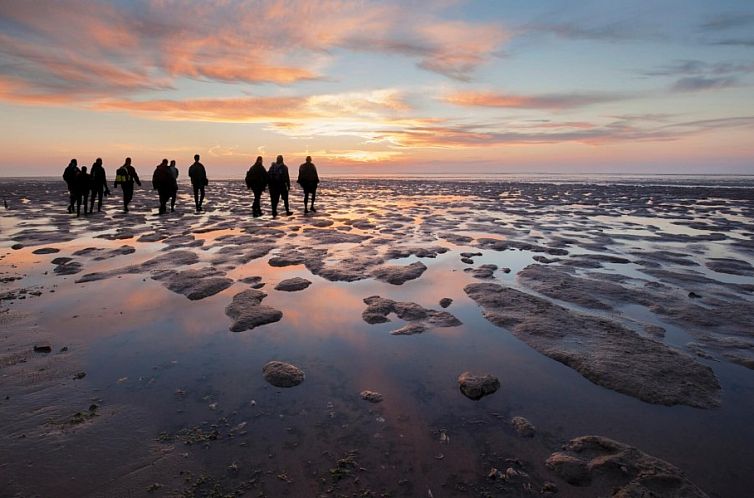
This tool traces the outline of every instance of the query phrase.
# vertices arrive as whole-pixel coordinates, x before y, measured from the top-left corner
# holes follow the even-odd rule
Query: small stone
[[[74,380],[78,380],[84,378],[86,375],[86,373],[82,371],[80,371],[75,374],[73,378]]]
[[[458,381],[461,392],[467,397],[473,400],[478,400],[485,396],[496,392],[500,386],[499,380],[495,377],[489,374],[482,376],[475,376],[468,372],[464,372],[458,377]]]
[[[17,243],[18,244],[13,244],[11,247],[11,249],[15,250],[19,250],[23,248],[24,246],[23,244]]]
[[[360,393],[360,397],[364,400],[368,401],[372,403],[378,403],[384,400],[384,396],[377,392],[366,390]]]
[[[291,364],[279,361],[270,361],[262,369],[264,377],[269,383],[277,387],[292,387],[301,383],[305,378],[304,372],[297,367]]]
[[[546,466],[554,471],[567,482],[572,485],[581,486],[588,484],[591,480],[587,464],[582,460],[573,456],[562,453],[554,453],[546,460]]]
[[[694,299],[700,299],[702,296],[692,291],[690,293],[689,291],[688,297]]]
[[[33,347],[34,352],[46,353],[50,353],[52,350],[51,344],[47,341],[36,343]]]
[[[450,306],[452,304],[453,300],[450,298],[445,297],[447,298],[442,298],[439,302],[439,303],[442,308],[446,308]]]
[[[526,419],[520,416],[516,416],[511,419],[511,424],[516,432],[523,437],[533,437],[536,431],[535,427]]]

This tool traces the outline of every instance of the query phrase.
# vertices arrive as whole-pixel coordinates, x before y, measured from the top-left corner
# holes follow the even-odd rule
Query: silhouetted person
[[[120,185],[123,192],[123,198],[124,212],[128,212],[128,206],[133,197],[133,189],[134,182],[141,187],[141,182],[135,169],[131,164],[131,158],[127,157],[124,164],[116,172],[116,178],[114,184],[114,188],[116,188]]]
[[[174,208],[175,206],[178,188],[177,179],[179,175],[179,172],[176,166],[176,161],[171,159],[169,166],[170,171],[173,176],[174,182],[174,189],[172,193],[170,198],[171,212],[174,212]]]
[[[88,212],[88,199],[91,186],[91,175],[87,171],[87,167],[82,167],[75,180],[76,200],[76,208],[77,218],[81,213],[81,206],[83,202],[85,216]]]
[[[102,158],[97,158],[91,168],[90,174],[91,176],[91,203],[89,208],[89,212],[92,213],[96,196],[97,202],[98,212],[101,211],[103,195],[108,196],[111,194],[107,185],[106,173],[102,165]]]
[[[167,212],[166,204],[173,194],[175,190],[175,179],[168,165],[168,159],[163,159],[161,163],[155,169],[152,180],[153,188],[158,191],[159,199],[159,214],[166,214]]]
[[[73,213],[77,197],[76,192],[76,178],[80,171],[77,165],[77,160],[72,158],[68,165],[64,171],[63,178],[67,185],[69,193],[69,200],[68,213]]]
[[[263,214],[260,203],[260,198],[268,183],[268,174],[263,165],[263,160],[261,156],[258,156],[255,162],[248,171],[246,175],[245,182],[248,189],[252,190],[254,197],[252,208],[253,216],[257,217]]]
[[[304,197],[305,213],[308,213],[307,205],[309,195],[311,195],[311,211],[316,212],[314,205],[317,187],[319,182],[316,166],[312,162],[311,156],[307,156],[304,164],[301,164],[299,168],[299,173],[297,181],[304,191]]]
[[[208,183],[205,167],[199,161],[200,157],[197,153],[194,157],[195,162],[188,168],[188,174],[191,179],[193,189],[196,208],[197,212],[202,211],[202,204],[205,197],[205,187]]]
[[[282,155],[278,155],[276,162],[271,165],[268,174],[269,187],[271,200],[272,214],[273,218],[277,216],[277,208],[280,198],[282,197],[287,216],[292,214],[289,209],[288,192],[290,189],[290,179],[288,169],[284,163]]]

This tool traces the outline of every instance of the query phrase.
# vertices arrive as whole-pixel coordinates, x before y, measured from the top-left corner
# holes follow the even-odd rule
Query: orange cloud
[[[624,100],[628,97],[621,95],[613,95],[601,93],[581,93],[538,95],[531,96],[480,91],[458,91],[444,96],[443,101],[457,106],[503,108],[518,108],[558,110],[582,107],[597,104]]]

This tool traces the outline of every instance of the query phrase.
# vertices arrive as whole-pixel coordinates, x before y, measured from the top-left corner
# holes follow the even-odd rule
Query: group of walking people
[[[94,204],[97,198],[97,211],[101,211],[103,196],[111,195],[101,157],[96,159],[89,172],[85,167],[78,168],[77,159],[72,159],[64,171],[63,178],[68,186],[69,194],[68,212],[80,216],[83,203],[85,216],[93,212]],[[254,217],[262,216],[261,195],[268,188],[270,195],[272,216],[277,218],[279,202],[282,198],[286,216],[290,214],[288,193],[291,188],[289,171],[284,162],[283,156],[279,155],[267,171],[263,164],[261,155],[246,173],[245,181],[247,188],[253,192],[254,197],[252,211]],[[159,214],[166,214],[169,201],[170,211],[174,212],[178,188],[178,171],[175,160],[169,161],[164,158],[154,171],[152,179],[153,190],[157,190],[159,199]],[[303,190],[305,213],[316,211],[314,204],[319,178],[311,157],[307,156],[305,162],[299,168],[299,175],[297,181]],[[123,198],[123,208],[126,213],[133,197],[134,183],[141,187],[141,181],[136,170],[131,163],[131,158],[126,158],[124,164],[117,169],[113,188],[121,187]],[[197,154],[188,170],[188,175],[192,183],[196,212],[203,211],[205,187],[209,184],[206,171]]]

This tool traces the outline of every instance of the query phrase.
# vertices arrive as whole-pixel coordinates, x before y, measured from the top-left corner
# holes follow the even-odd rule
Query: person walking
[[[102,164],[102,158],[97,158],[91,168],[91,203],[88,211],[92,214],[96,196],[97,202],[98,212],[101,212],[103,196],[109,196],[110,192],[107,184],[106,173]]]
[[[258,156],[255,163],[250,168],[246,174],[245,182],[248,189],[252,190],[254,197],[252,207],[252,212],[254,217],[261,216],[263,213],[261,209],[260,198],[268,183],[268,174],[263,165],[263,160],[262,156]]]
[[[158,191],[159,199],[159,213],[160,215],[168,213],[167,212],[166,204],[175,191],[175,179],[168,165],[168,159],[163,159],[161,163],[157,165],[152,178],[153,189]]]
[[[292,214],[289,209],[288,192],[290,189],[290,179],[288,169],[284,162],[283,155],[278,155],[275,163],[271,164],[268,174],[269,187],[271,200],[272,214],[274,219],[277,215],[277,208],[280,198],[282,198],[287,216]]]
[[[78,168],[76,159],[71,159],[68,166],[64,169],[63,178],[66,183],[69,193],[69,200],[68,213],[73,213],[77,197],[76,192],[76,178],[80,172],[79,168]]]
[[[169,168],[174,180],[174,188],[170,198],[171,212],[174,212],[178,188],[177,181],[178,175],[179,177],[179,172],[176,166],[176,161],[171,159],[170,163]]]
[[[194,163],[188,168],[188,174],[191,179],[194,195],[196,209],[197,213],[202,211],[202,204],[205,197],[205,188],[208,183],[208,181],[205,168],[201,162],[199,162],[200,157],[198,153],[194,157]]]
[[[76,199],[76,214],[78,218],[81,213],[81,206],[83,201],[84,211],[84,215],[89,214],[88,205],[88,199],[91,186],[91,175],[87,171],[87,167],[82,167],[80,172],[77,176],[75,181]]]
[[[310,210],[313,212],[317,212],[314,206],[316,191],[319,181],[316,167],[312,161],[311,156],[307,156],[304,163],[300,165],[297,183],[301,186],[304,191],[304,197],[305,215],[309,210],[307,208],[309,194],[311,196],[311,205]]]
[[[128,206],[133,197],[134,182],[141,187],[141,183],[138,175],[131,163],[131,158],[127,157],[123,166],[120,167],[116,172],[116,178],[114,184],[114,188],[116,188],[120,185],[123,192],[123,198],[124,212],[129,212]]]

